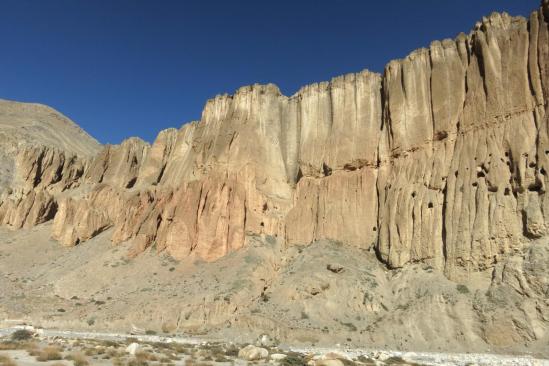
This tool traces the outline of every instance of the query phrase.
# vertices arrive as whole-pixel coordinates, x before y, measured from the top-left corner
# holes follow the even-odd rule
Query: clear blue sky
[[[126,137],[137,136],[152,142],[160,129],[180,126],[185,122],[199,119],[205,100],[221,93],[232,93],[241,85],[274,82],[286,94],[293,94],[300,86],[364,68],[380,72],[389,60],[402,57],[418,47],[428,46],[431,40],[455,37],[461,31],[468,32],[477,20],[495,10],[526,16],[540,4],[540,0],[386,0],[382,1],[350,0],[235,0],[229,1],[199,0],[0,0],[0,98],[45,103],[66,114],[101,142],[118,143]]]

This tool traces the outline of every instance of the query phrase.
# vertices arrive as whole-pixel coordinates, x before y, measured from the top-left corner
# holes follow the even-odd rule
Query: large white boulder
[[[138,351],[140,347],[139,344],[134,342],[135,343],[131,343],[126,349],[126,352],[130,354],[131,355],[135,355],[137,351]]]
[[[256,360],[263,359],[267,358],[269,354],[267,349],[259,347],[252,345],[248,345],[240,350],[238,354],[238,358],[244,359],[250,361]]]

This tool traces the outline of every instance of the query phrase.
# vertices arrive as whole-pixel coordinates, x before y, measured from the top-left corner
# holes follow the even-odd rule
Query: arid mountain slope
[[[213,262],[193,261],[189,258],[178,262],[165,253],[157,254],[153,247],[128,260],[127,252],[131,242],[113,246],[109,243],[112,228],[75,248],[62,247],[47,237],[51,222],[14,232],[0,227],[0,327],[13,325],[15,321],[51,328],[96,331],[130,332],[135,328],[166,334],[196,335],[247,343],[266,333],[287,344],[373,348],[386,348],[407,351],[482,352],[526,353],[549,359],[546,313],[537,293],[544,288],[549,271],[549,242],[539,240],[520,258],[516,257],[498,264],[493,275],[487,271],[474,274],[462,284],[456,284],[428,265],[413,264],[397,270],[387,270],[373,252],[330,241],[318,241],[306,247],[285,247],[283,241],[270,237],[247,236],[244,247]]]
[[[15,163],[15,156],[30,146],[38,146],[61,150],[67,153],[83,157],[92,156],[98,153],[101,147],[99,143],[69,119],[53,109],[44,105],[9,101],[0,99],[0,195],[7,186],[17,186],[20,182],[11,182],[14,177]],[[39,155],[34,158],[39,160]]]
[[[152,146],[135,137],[113,146],[106,146],[94,157],[46,147],[19,149],[16,160],[16,184],[0,202],[0,222],[13,228],[29,227],[52,220],[52,237],[67,247],[82,243],[108,230],[114,244],[128,242],[133,256],[153,247],[176,258],[214,261],[244,247],[249,237],[273,238],[287,250],[319,242],[340,242],[345,249],[370,251],[390,270],[421,264],[454,281],[466,282],[477,276],[492,277],[487,286],[506,282],[517,294],[516,311],[518,318],[502,319],[489,334],[516,334],[516,341],[533,342],[546,337],[549,315],[549,279],[545,271],[548,257],[535,245],[548,241],[549,203],[546,194],[549,166],[549,1],[545,0],[529,19],[494,13],[476,24],[473,30],[452,40],[437,41],[401,60],[390,61],[382,75],[365,71],[306,86],[291,97],[283,96],[274,84],[242,87],[233,95],[221,95],[207,102],[201,120],[161,132]],[[483,320],[491,324],[510,298],[490,308],[492,318]],[[484,334],[485,341],[501,344]]]

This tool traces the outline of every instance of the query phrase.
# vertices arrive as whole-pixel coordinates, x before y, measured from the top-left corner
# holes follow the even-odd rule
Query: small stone
[[[280,361],[288,357],[286,356],[288,355],[277,353],[273,354],[271,354],[270,357],[271,360]]]
[[[344,268],[341,265],[337,264],[328,264],[326,269],[334,273],[338,273],[342,272]]]
[[[126,349],[126,352],[130,354],[131,355],[135,355],[137,351],[138,351],[140,347],[139,344],[134,342],[135,343],[131,343]]]

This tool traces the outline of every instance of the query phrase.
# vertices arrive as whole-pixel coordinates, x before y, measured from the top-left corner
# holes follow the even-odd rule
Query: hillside
[[[91,156],[97,153],[101,148],[100,144],[72,121],[57,111],[47,106],[39,104],[14,102],[0,99],[0,193],[12,182],[15,165],[15,156],[25,145],[44,146],[58,149],[81,156]]]

